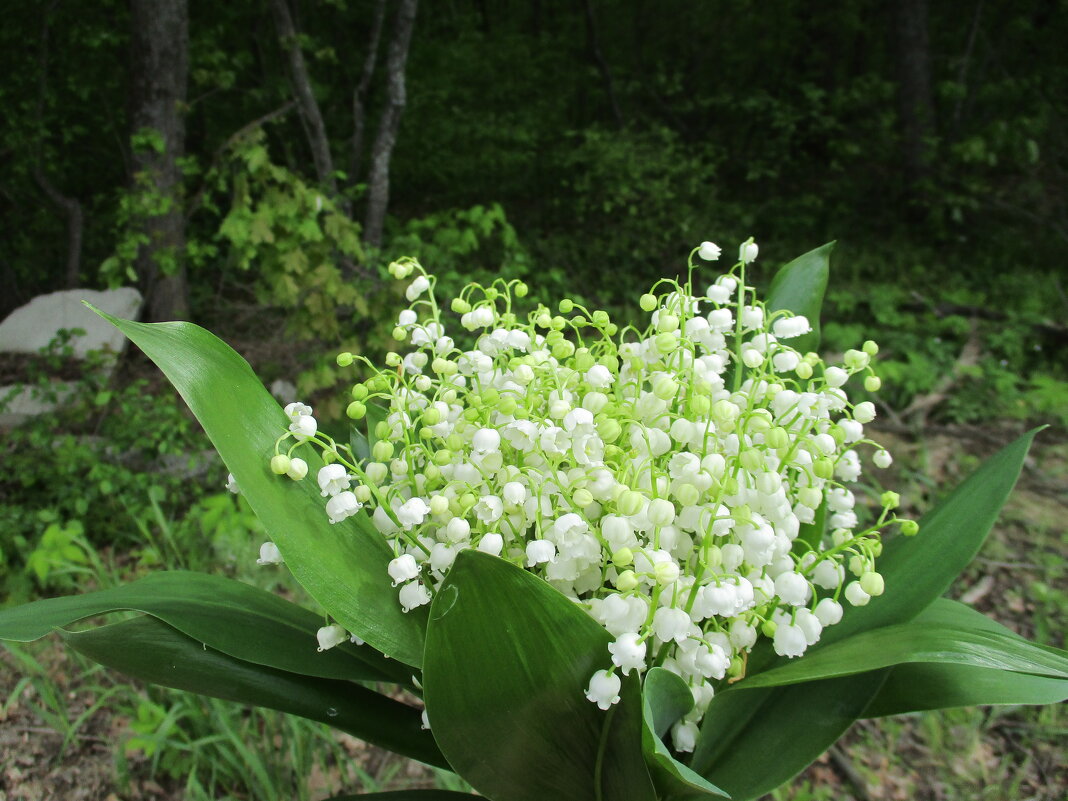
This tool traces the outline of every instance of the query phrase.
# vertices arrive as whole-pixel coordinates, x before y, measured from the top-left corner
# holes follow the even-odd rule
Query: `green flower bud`
[[[376,425],[374,431],[375,437],[380,440],[385,439],[390,436],[391,432],[389,424],[385,421],[379,421]]]
[[[516,297],[521,298],[525,297],[529,291],[528,285],[520,281],[515,285],[514,289],[514,293]]]
[[[563,298],[565,299],[560,300],[558,307],[561,313],[567,314],[573,311],[574,307],[573,301],[567,298]]]
[[[602,439],[606,443],[613,443],[618,439],[622,432],[622,426],[615,420],[610,418],[605,420],[601,423],[597,424],[597,430]]]
[[[271,460],[270,464],[272,472],[278,475],[284,475],[289,469],[291,461],[290,457],[284,454],[276,454]]]
[[[509,396],[501,399],[498,405],[499,412],[504,415],[511,415],[516,411],[517,403],[515,399]]]
[[[866,340],[862,347],[863,351],[870,356],[875,356],[879,351],[879,346],[875,342],[871,340]]]
[[[704,395],[692,395],[690,401],[690,406],[693,412],[698,415],[703,417],[709,414],[712,404],[710,398]]]
[[[834,463],[830,458],[822,457],[813,462],[812,468],[813,474],[822,479],[828,480],[832,478],[834,473]]]
[[[350,366],[353,362],[353,354],[350,352],[342,352],[337,355],[336,362],[339,367],[345,367]]]
[[[477,502],[477,497],[472,493],[465,493],[460,496],[459,501],[461,507],[465,512],[473,507]]]
[[[407,333],[404,328],[398,326],[392,329],[392,337],[394,340],[402,342],[406,340],[407,336]]]
[[[448,448],[452,451],[460,451],[463,447],[464,443],[462,437],[456,433],[452,433],[446,438],[445,443]]]
[[[885,491],[881,496],[881,502],[884,508],[889,509],[895,509],[899,507],[901,502],[900,496],[897,492],[889,491]]]
[[[366,414],[366,407],[361,401],[352,401],[347,407],[346,414],[350,419],[357,420],[362,419]]]
[[[802,361],[796,366],[795,372],[798,377],[803,380],[807,380],[811,378],[813,374],[812,366],[806,362]]]
[[[367,387],[363,384],[355,384],[350,392],[352,399],[360,401],[365,399],[369,393]]]
[[[879,391],[882,385],[882,382],[879,376],[875,375],[869,375],[864,380],[864,387],[866,391],[874,393]]]
[[[624,547],[615,552],[612,556],[612,563],[618,567],[625,567],[632,564],[634,558],[633,553],[630,548]]]
[[[883,594],[885,588],[884,579],[878,572],[872,571],[867,571],[860,578],[860,586],[865,592],[874,597]]]
[[[578,488],[572,495],[572,500],[579,508],[583,508],[593,503],[594,499],[591,493],[586,488]]]
[[[691,506],[696,504],[700,497],[700,493],[696,486],[686,483],[678,486],[674,493],[676,498],[682,506]]]
[[[646,312],[652,312],[657,306],[657,299],[654,295],[646,293],[642,295],[639,300],[639,305],[642,310]]]
[[[395,449],[392,443],[384,440],[380,440],[372,447],[372,457],[377,461],[384,462],[392,458]]]
[[[739,455],[739,461],[743,468],[752,473],[763,471],[764,465],[764,457],[762,452],[754,448],[750,448],[742,451]]]
[[[731,517],[740,525],[746,525],[752,522],[752,512],[750,508],[747,504],[742,504],[735,507],[731,510]]]
[[[803,505],[813,509],[817,509],[822,502],[822,491],[813,487],[804,487],[798,491],[798,499]]]
[[[663,333],[672,333],[679,330],[679,319],[676,315],[668,313],[661,313],[658,317],[657,326],[657,330]]]
[[[372,493],[370,487],[361,484],[354,488],[353,492],[355,496],[360,503],[368,503],[372,497]]]
[[[858,371],[865,369],[868,365],[870,361],[870,356],[865,352],[851,349],[846,351],[844,358],[844,362],[851,370]]]
[[[771,620],[766,620],[761,626],[761,631],[767,638],[773,638],[777,628],[777,624]]]
[[[426,465],[423,469],[423,473],[429,482],[435,482],[441,475],[441,471],[435,464],[431,463]]]
[[[618,507],[621,514],[628,516],[636,514],[641,510],[644,504],[644,497],[639,493],[632,490],[626,490],[619,498],[617,502]]]
[[[789,443],[789,433],[782,427],[774,427],[765,432],[765,443],[771,448],[777,450],[788,447]]]
[[[424,411],[421,417],[422,422],[424,425],[431,426],[436,425],[441,422],[441,413],[437,408],[431,407]]]
[[[663,332],[656,335],[654,340],[655,346],[659,353],[666,355],[674,351],[678,345],[678,336],[674,333]]]
[[[471,311],[471,304],[460,298],[454,298],[451,303],[451,308],[454,313],[461,314],[467,313]]]
[[[447,465],[452,461],[453,455],[449,449],[442,449],[435,452],[432,457],[433,463],[439,466],[443,466]]]
[[[653,393],[658,399],[666,401],[673,399],[678,392],[679,386],[677,382],[669,376],[662,375],[657,378],[652,387]]]
[[[448,511],[449,503],[449,499],[442,495],[435,495],[430,500],[429,505],[431,514],[438,516],[445,515]]]
[[[617,589],[623,592],[628,592],[634,589],[639,585],[640,581],[633,570],[623,570],[616,578],[614,583]]]
[[[607,312],[600,310],[595,310],[592,315],[592,321],[599,326],[603,326],[610,322],[610,318]]]
[[[919,531],[918,523],[912,520],[903,520],[900,525],[900,531],[905,536],[915,536]]]
[[[705,552],[704,562],[706,566],[713,569],[722,564],[722,551],[720,547],[712,543]]]

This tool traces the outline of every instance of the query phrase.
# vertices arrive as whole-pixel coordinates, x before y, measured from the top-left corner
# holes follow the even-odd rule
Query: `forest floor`
[[[1061,707],[964,709],[857,723],[833,749],[793,782],[768,798],[778,801],[971,801],[979,800],[1060,801],[1068,797],[1068,771],[1065,744],[1068,716]],[[141,694],[138,685],[124,685],[74,660],[54,641],[32,649],[0,650],[0,801],[179,801],[187,798],[185,777],[146,750],[124,748],[137,724],[134,704],[113,702],[117,693]],[[978,558],[953,587],[949,595],[971,604],[1021,634],[1063,648],[1068,592],[1064,566],[1068,560],[1068,436],[1051,428],[1039,436],[1016,489]],[[917,512],[930,502],[934,488],[951,488],[994,451],[1020,433],[1019,426],[951,427],[929,427],[918,433],[884,428],[875,434],[897,457],[891,474],[879,477],[901,492],[907,511]],[[399,761],[346,735],[322,734],[335,740],[343,756],[316,763],[298,796],[316,801],[341,791],[434,787],[435,777],[416,764]],[[235,790],[234,799],[256,797]]]

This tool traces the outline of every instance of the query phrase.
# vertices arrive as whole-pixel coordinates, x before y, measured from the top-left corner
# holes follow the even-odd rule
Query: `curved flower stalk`
[[[449,304],[471,347],[457,346],[434,295],[436,280],[414,259],[394,262],[389,272],[409,285],[393,338],[409,346],[405,353],[389,353],[383,370],[348,352],[337,357],[340,366],[365,363],[373,373],[353,387],[348,415],[359,421],[372,403],[384,408],[366,461],[318,431],[308,406],[293,402],[285,410],[291,421],[270,459],[273,472],[303,480],[302,447],[316,445],[325,463],[315,477],[331,524],[365,509],[395,555],[387,570],[404,612],[431,602],[459,552],[472,548],[537,573],[611,633],[611,665],[591,675],[585,695],[603,710],[620,701],[621,675],[659,665],[683,678],[693,695],[694,707],[671,731],[677,752],[693,751],[701,719],[718,686],[743,678],[749,653],[763,636],[780,656],[799,657],[844,616],[844,606],[863,606],[886,589],[876,566],[883,531],[894,525],[913,535],[917,525],[894,515],[899,496],[886,492],[876,521],[860,525],[853,490],[865,457],[879,468],[891,464],[890,454],[864,433],[876,410],[870,401],[852,402],[844,386],[855,376],[871,392],[881,385],[871,362],[879,348],[870,340],[833,365],[790,344],[813,330],[806,316],[770,309],[746,282],[746,269],[758,256],[752,240],[740,246],[738,262],[726,273],[708,275],[694,258],[718,258],[719,248],[706,242],[691,253],[685,284],[663,279],[639,300],[648,325],[620,329],[606,313],[563,300],[555,314],[542,305],[523,314],[517,306],[528,290],[522,282],[499,280],[489,287],[470,284]]]

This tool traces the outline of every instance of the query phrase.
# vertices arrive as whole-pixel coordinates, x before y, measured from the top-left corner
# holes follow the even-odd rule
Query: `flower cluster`
[[[639,300],[649,325],[619,329],[606,313],[564,299],[555,313],[542,305],[523,317],[512,306],[528,289],[517,280],[467,286],[450,305],[472,346],[464,348],[447,335],[434,294],[435,279],[413,260],[396,261],[389,270],[401,281],[413,277],[393,337],[410,346],[405,355],[389,353],[386,368],[354,386],[348,415],[360,421],[376,406],[386,411],[370,428],[370,458],[362,460],[318,431],[311,409],[298,402],[285,408],[291,421],[270,464],[275,472],[301,481],[309,468],[293,451],[308,442],[319,446],[327,463],[315,476],[332,524],[365,509],[396,555],[387,569],[404,611],[429,603],[460,550],[471,548],[498,556],[536,573],[585,610],[611,634],[610,667],[591,676],[586,696],[604,710],[618,701],[622,675],[658,664],[680,675],[692,689],[696,707],[672,729],[676,750],[692,750],[701,718],[719,684],[743,676],[748,653],[763,634],[781,656],[798,657],[843,616],[843,602],[859,607],[884,590],[876,565],[882,529],[893,523],[914,534],[917,524],[893,516],[899,498],[885,492],[881,513],[871,526],[860,526],[850,485],[862,474],[862,451],[880,468],[890,464],[891,456],[864,435],[876,411],[871,401],[852,403],[844,387],[854,375],[870,392],[880,388],[871,361],[878,348],[870,341],[835,365],[790,345],[812,329],[805,317],[768,309],[745,283],[745,268],[757,258],[757,244],[744,242],[734,267],[697,291],[694,258],[718,260],[721,248],[705,242],[691,254],[686,284],[663,279]],[[323,648],[338,643],[345,633],[335,625],[319,639]],[[277,562],[277,549],[265,546],[260,562]],[[339,365],[367,361],[343,352]]]

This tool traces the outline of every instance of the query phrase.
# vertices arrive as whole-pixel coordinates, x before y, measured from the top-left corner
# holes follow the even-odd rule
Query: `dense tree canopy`
[[[599,279],[607,268],[643,280],[671,270],[695,241],[758,235],[776,258],[837,237],[864,274],[888,278],[909,267],[970,272],[983,282],[1008,267],[1056,268],[1068,242],[1064,108],[1053,101],[1068,91],[1066,4],[1061,0],[943,4],[865,0],[827,5],[797,2],[497,1],[416,5],[415,0],[279,0],[242,4],[182,3],[42,0],[4,3],[0,141],[0,262],[7,310],[36,293],[66,284],[95,286],[190,272],[193,317],[226,287],[254,285],[261,302],[324,313],[304,296],[374,279],[382,258],[415,249],[447,268],[530,269],[611,303],[618,293]],[[146,41],[177,48],[188,24],[188,53],[146,62]],[[161,104],[174,120],[146,114],[146,102]],[[182,302],[160,310],[186,312]]]

